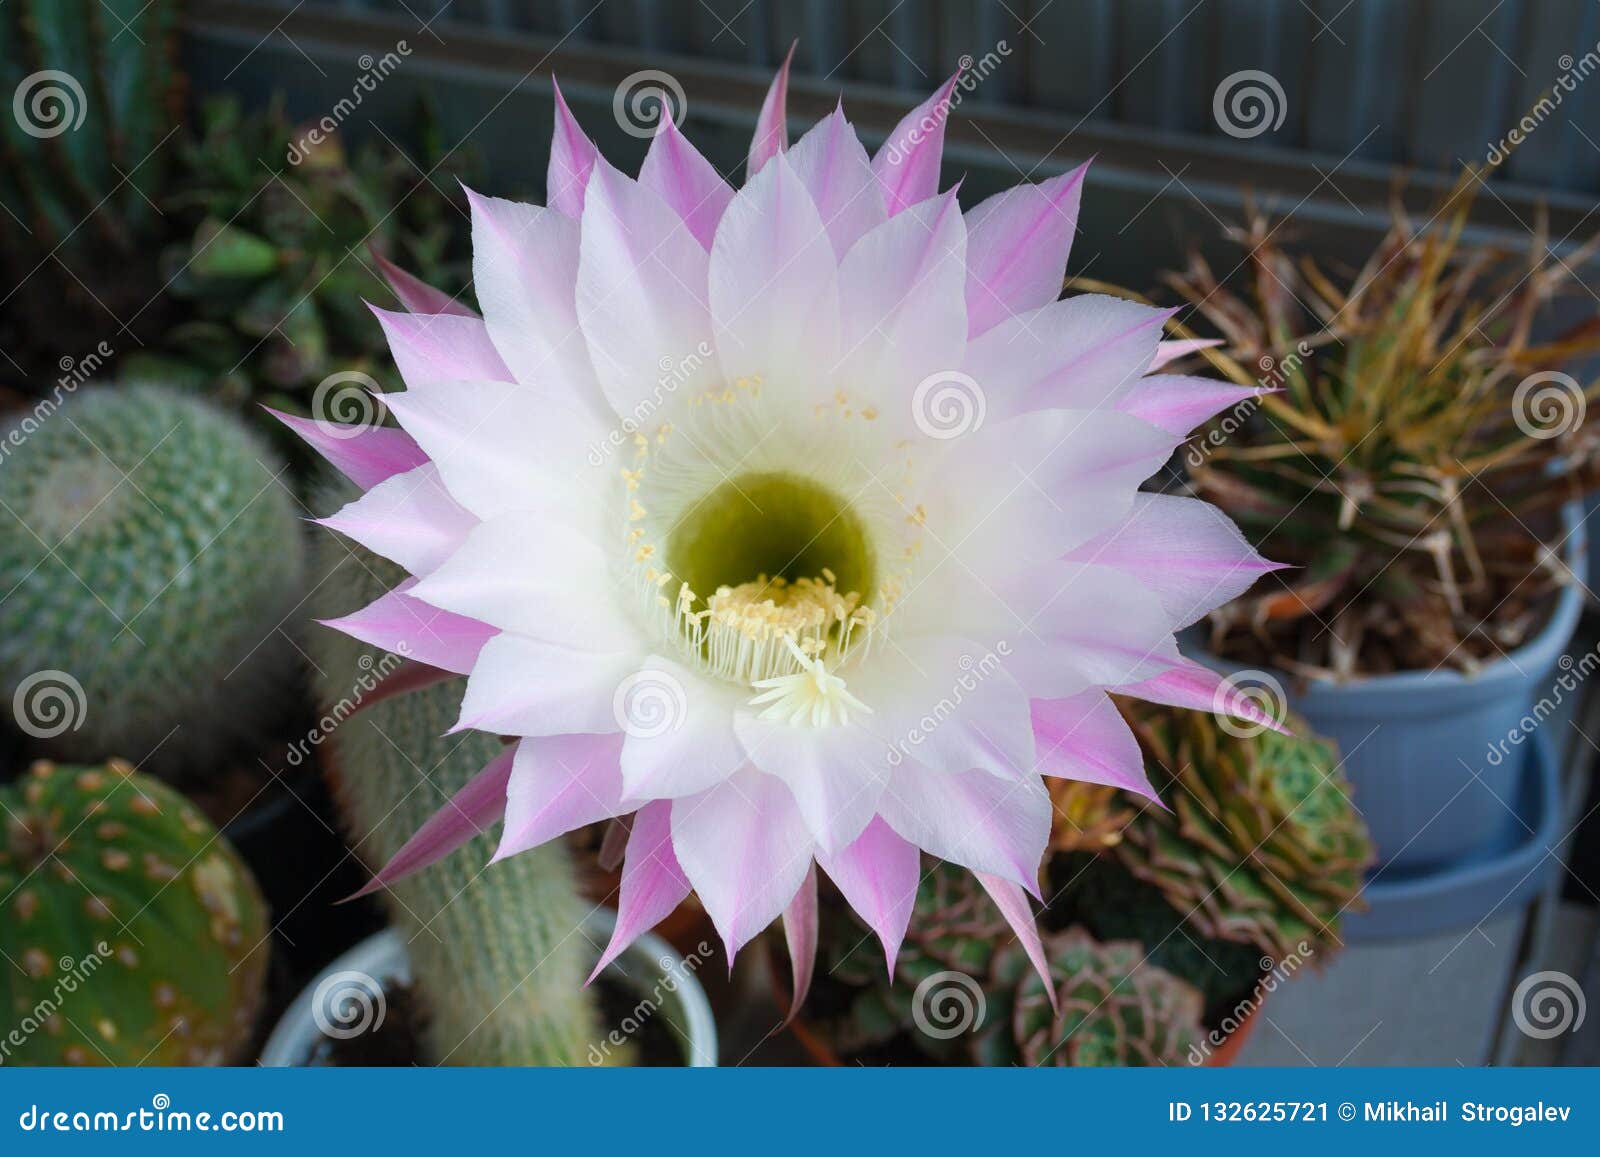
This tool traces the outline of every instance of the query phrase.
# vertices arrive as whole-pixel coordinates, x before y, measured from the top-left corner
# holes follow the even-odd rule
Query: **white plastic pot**
[[[717,1047],[715,1023],[704,990],[675,949],[654,934],[644,934],[601,974],[623,988],[662,1003],[654,1014],[669,1019],[681,1043],[687,1067],[716,1067]],[[340,973],[369,976],[382,991],[411,981],[411,965],[404,941],[395,930],[385,930],[370,937],[334,960],[300,992],[273,1030],[261,1054],[260,1064],[270,1067],[306,1067],[314,1064],[318,1046],[325,1039],[316,1017],[318,988]],[[590,943],[608,943],[617,917],[611,909],[596,909],[585,918],[584,928]]]

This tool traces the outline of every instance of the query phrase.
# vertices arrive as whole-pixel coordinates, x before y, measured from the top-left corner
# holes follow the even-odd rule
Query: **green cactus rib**
[[[117,759],[96,767],[36,763],[18,783],[0,789],[3,837],[0,841],[0,950],[11,964],[0,971],[0,1063],[19,1065],[213,1065],[242,1060],[262,1004],[269,951],[267,908],[247,868],[213,826],[177,792]]]
[[[391,922],[405,937],[416,981],[430,1012],[428,1051],[437,1063],[459,1065],[584,1065],[598,1034],[598,1017],[584,977],[597,951],[579,929],[587,908],[579,897],[571,856],[560,841],[490,865],[497,841],[487,832],[440,862],[384,891]],[[464,681],[457,680],[377,702],[345,717],[375,673],[390,669],[391,659],[337,632],[324,629],[310,638],[324,711],[342,719],[323,748],[341,818],[356,852],[373,868],[387,861],[416,830],[477,772],[504,749],[498,738],[483,734],[445,735],[457,720]],[[318,618],[345,614],[375,599],[405,577],[391,564],[330,534],[317,544]],[[329,510],[353,495],[342,491],[317,505]]]
[[[1337,949],[1340,914],[1357,903],[1365,870],[1376,854],[1331,744],[1308,734],[1302,722],[1291,721],[1300,737],[1268,731],[1258,735],[1230,736],[1211,715],[1123,700],[1151,774],[1171,809],[1145,808],[1108,854],[1135,876],[1159,888],[1171,906],[1205,937],[1252,945],[1275,960]]]
[[[278,628],[299,599],[304,567],[304,534],[293,500],[278,476],[283,468],[265,444],[237,419],[197,400],[155,387],[84,388],[43,419],[29,417],[0,440],[0,592],[0,687],[9,703],[22,683],[45,671],[64,673],[84,691],[70,727],[42,740],[53,754],[90,760],[125,754],[164,769],[203,761],[241,737],[249,719],[262,717],[293,671],[294,651]]]

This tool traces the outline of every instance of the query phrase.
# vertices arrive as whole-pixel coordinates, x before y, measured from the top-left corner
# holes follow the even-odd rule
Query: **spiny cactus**
[[[484,833],[441,861],[384,891],[392,922],[406,939],[414,976],[430,1012],[428,1050],[437,1063],[468,1065],[580,1065],[588,1063],[590,1044],[597,1039],[598,1018],[584,981],[594,950],[578,929],[585,912],[568,852],[560,840],[491,865],[496,840]],[[457,680],[375,702],[346,717],[373,671],[388,671],[390,660],[342,634],[327,629],[311,636],[324,709],[342,719],[325,750],[341,818],[360,857],[374,868],[386,863],[410,836],[481,768],[504,749],[497,738],[480,733],[446,736],[458,717],[464,681]],[[329,534],[318,542],[319,618],[345,614],[371,602],[403,577],[393,565]],[[327,510],[350,498],[343,492],[317,504]]]
[[[99,767],[36,763],[20,781],[0,789],[4,839],[0,839],[0,948],[11,965],[0,970],[0,1006],[16,1031],[0,1038],[0,1063],[28,1065],[214,1065],[242,1059],[262,1003],[268,953],[266,907],[248,870],[212,825],[178,793],[118,759]]]
[[[286,613],[299,601],[304,559],[302,527],[274,456],[239,420],[203,402],[154,387],[106,387],[84,388],[47,416],[29,415],[0,445],[0,691],[19,708],[17,723],[56,754],[92,760],[123,752],[164,770],[203,762],[264,717],[292,669],[293,652],[281,630]],[[53,705],[42,697],[52,693],[68,698]]]
[[[0,266],[8,291],[21,286],[10,298],[3,315],[14,331],[5,341],[7,368],[22,365],[20,388],[37,387],[61,356],[85,353],[84,335],[120,332],[123,318],[149,319],[147,308],[159,288],[153,251],[163,222],[156,208],[175,151],[168,139],[181,116],[181,77],[175,64],[178,0],[16,0],[0,7],[0,92],[15,98],[0,122]]]
[[[1049,937],[1044,945],[1057,1001],[1053,1008],[1043,980],[1035,973],[1020,946],[1011,945],[998,956],[990,989],[990,1008],[974,1050],[979,1062],[987,1065],[1068,1066],[1086,1067],[1184,1065],[1202,1035],[1200,995],[1192,986],[1145,961],[1145,947],[1134,941],[1099,942],[1079,927]]]
[[[1354,807],[1333,746],[1297,725],[1300,738],[1269,731],[1245,737],[1228,734],[1212,715],[1127,700],[1121,703],[1141,744],[1151,776],[1171,809],[1146,808],[1108,853],[1134,875],[1156,887],[1202,936],[1252,945],[1276,961],[1300,954],[1302,941],[1320,949],[1337,947],[1340,915],[1357,901],[1364,873],[1376,854],[1363,820]]]

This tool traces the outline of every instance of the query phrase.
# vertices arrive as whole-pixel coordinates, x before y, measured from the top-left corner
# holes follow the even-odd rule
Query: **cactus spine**
[[[485,1065],[584,1065],[599,1025],[590,994],[582,985],[594,950],[579,928],[587,908],[579,896],[570,855],[561,841],[488,865],[496,844],[492,834],[483,834],[435,865],[394,885],[385,895],[392,923],[407,941],[415,979],[430,1010],[428,1050],[438,1064]],[[503,749],[498,738],[480,733],[446,736],[457,719],[464,681],[455,680],[372,704],[340,723],[330,739],[333,789],[347,833],[362,860],[375,868],[388,860],[430,815]],[[347,613],[377,598],[403,577],[392,565],[329,534],[318,540],[320,618]],[[323,629],[312,638],[323,708],[338,718],[360,694],[352,691],[371,670],[387,670],[392,660],[345,635]]]

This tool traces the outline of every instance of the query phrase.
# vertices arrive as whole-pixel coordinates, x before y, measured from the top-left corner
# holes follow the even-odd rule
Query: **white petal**
[[[617,732],[621,729],[614,706],[618,688],[639,668],[643,657],[636,653],[578,651],[503,632],[486,643],[468,680],[456,730],[471,728],[503,734],[527,736]]]
[[[450,496],[436,467],[430,462],[384,480],[331,516],[317,521],[405,568],[414,575],[424,575],[444,561],[461,544],[477,520]]]
[[[1009,781],[978,771],[950,775],[940,774],[907,763],[896,769],[880,803],[880,814],[896,833],[937,857],[971,869],[1004,877],[1038,896],[1037,873],[1050,830],[1052,809],[1048,794],[1037,777]]]
[[[826,852],[842,851],[859,835],[873,817],[889,771],[884,743],[854,723],[830,728],[817,728],[761,718],[751,709],[737,715],[734,725],[752,764],[786,783],[816,842]]]
[[[620,800],[621,777],[618,768],[619,741],[615,736],[576,734],[523,739],[518,744],[508,785],[503,835],[494,859],[499,860],[537,846],[584,825],[620,814],[624,809]]]
[[[734,716],[740,701],[749,696],[739,689],[707,680],[670,659],[652,654],[617,701],[627,737],[621,758],[626,797],[635,800],[684,797],[709,789],[745,766],[744,750],[734,731]]]
[[[686,396],[711,384],[717,377],[706,288],[708,254],[674,210],[655,193],[611,169],[596,166],[585,198],[577,276],[577,312],[601,386],[616,413],[643,423],[658,409],[666,394],[681,388]]]
[[[797,177],[809,192],[828,233],[837,257],[842,258],[859,238],[888,218],[869,159],[852,126],[845,120],[842,110],[838,110],[817,123],[786,154]]]
[[[764,390],[791,397],[814,389],[818,374],[834,364],[838,347],[839,303],[836,260],[817,210],[784,153],[774,157],[737,195],[722,218],[711,253],[710,296],[719,360],[728,379],[761,378]],[[815,401],[814,392],[807,392],[804,401]]]

